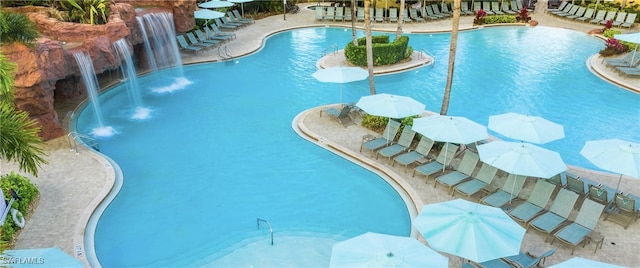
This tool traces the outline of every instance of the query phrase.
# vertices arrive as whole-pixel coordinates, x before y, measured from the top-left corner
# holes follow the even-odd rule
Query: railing
[[[269,222],[269,221],[263,219],[257,218],[257,229],[260,229],[260,222],[262,222],[266,223],[269,228],[270,233],[271,237],[271,245],[274,245],[273,232],[273,230]]]
[[[75,132],[69,132],[67,135],[67,140],[69,144],[70,148],[70,150],[75,151],[77,155],[79,153],[78,146],[79,144],[83,144],[92,148],[97,151],[100,151],[99,146],[99,144],[97,140],[89,136]]]
[[[334,44],[329,47],[325,49],[322,51],[322,55],[323,57],[330,53],[337,54],[339,49],[337,44]],[[334,52],[331,52],[332,51]]]
[[[226,45],[224,46],[219,46],[218,49],[218,54],[222,59],[227,60],[233,60],[233,57],[230,48]]]
[[[432,59],[432,61],[427,63],[427,65],[433,65],[435,62],[435,56],[425,49],[422,49],[419,51],[423,53],[419,53],[419,59],[423,59],[421,58],[425,55],[429,55]]]

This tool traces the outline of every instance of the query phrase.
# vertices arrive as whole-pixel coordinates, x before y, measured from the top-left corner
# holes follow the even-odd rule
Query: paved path
[[[58,246],[68,253],[84,260],[84,253],[82,249],[84,227],[90,215],[114,184],[115,172],[109,163],[97,154],[86,149],[80,149],[78,154],[69,150],[65,137],[46,142],[45,149],[48,153],[49,164],[42,167],[39,179],[28,175],[41,191],[40,203],[17,240],[16,248],[32,248]],[[606,240],[602,249],[593,255],[593,243],[584,248],[578,247],[575,255],[632,267],[638,267],[640,260],[636,250],[640,247],[640,224],[633,222],[627,231],[615,223],[599,221],[597,230],[603,233]],[[286,22],[280,15],[263,19],[236,32],[238,36],[229,46],[236,57],[249,54],[258,50],[266,37],[273,33],[291,28],[329,25],[348,27],[349,23],[316,22],[312,11],[303,6],[298,14],[288,14]],[[369,131],[356,125],[344,128],[335,121],[325,117],[320,118],[317,107],[300,116],[300,124],[310,130],[311,135],[316,135],[355,153],[362,134]],[[382,163],[378,167],[400,174],[397,179],[419,197],[417,205],[443,201],[450,198],[439,188],[434,190],[431,184],[426,184],[423,179],[414,179]],[[563,21],[542,13],[545,3],[541,1],[533,17],[540,25],[572,29],[582,32],[587,32],[596,26],[582,23]],[[451,19],[432,22],[405,24],[404,28],[405,32],[447,31],[451,30]],[[552,246],[544,242],[542,236],[534,232],[526,235],[523,250],[539,254]],[[184,63],[190,63],[222,60],[214,49],[199,55],[183,54]],[[561,247],[559,251],[546,261],[545,265],[555,264],[570,257],[566,245],[553,245]],[[608,185],[614,185],[618,177],[606,174],[594,174],[587,171],[575,171],[586,177],[599,177],[602,182]],[[640,180],[625,179],[621,188],[630,189],[640,196]],[[15,163],[0,162],[0,175],[18,170]],[[395,31],[396,24],[376,23],[373,30]],[[460,29],[472,29],[472,17],[461,17]],[[627,79],[626,83],[639,87],[640,79]],[[459,258],[452,258],[451,267],[459,267]],[[622,84],[625,80],[610,74],[612,80]],[[367,163],[373,161],[365,155],[359,155],[360,159]],[[606,74],[607,69],[600,71]]]

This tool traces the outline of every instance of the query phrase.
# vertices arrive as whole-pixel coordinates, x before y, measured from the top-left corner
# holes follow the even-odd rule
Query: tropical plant
[[[450,100],[450,94],[452,87],[452,83],[454,75],[455,58],[457,49],[458,30],[459,26],[460,14],[460,0],[454,0],[454,8],[452,27],[450,46],[449,60],[448,65],[447,76],[441,109],[440,114],[445,116],[447,113]],[[484,10],[480,10],[485,14],[480,17],[484,18],[486,16],[486,12]],[[480,18],[477,14],[475,18]],[[477,13],[480,14],[480,12]]]
[[[0,127],[0,158],[10,161],[14,160],[18,162],[20,170],[38,176],[38,168],[41,164],[45,164],[48,162],[42,157],[46,154],[38,147],[42,142],[41,138],[37,135],[40,130],[37,122],[30,119],[27,112],[17,110],[13,101],[13,87],[15,64],[8,61],[4,55],[0,51],[0,84],[3,88],[0,88],[0,122],[2,122],[2,127]]]
[[[613,38],[609,38],[605,43],[605,48],[599,52],[600,55],[605,56],[609,56],[621,54],[626,52],[630,49],[625,45],[623,44],[618,40]]]
[[[2,43],[7,43],[18,42],[26,45],[32,47],[37,37],[39,37],[39,33],[34,23],[28,19],[27,15],[16,13],[0,11],[0,36],[3,36],[0,39]]]
[[[523,8],[518,12],[517,16],[516,16],[518,21],[525,22],[525,23],[529,21],[531,19],[528,13],[528,12],[527,8]]]
[[[473,23],[477,25],[485,24],[484,23],[484,21],[487,14],[483,9],[481,9],[476,12],[476,17],[475,15]]]
[[[16,199],[12,205],[12,208],[16,209],[23,215],[27,215],[29,212],[32,205],[37,199],[39,192],[35,185],[30,182],[27,178],[18,174],[11,172],[12,173],[0,176],[0,186],[5,196],[0,196],[0,202],[11,199],[11,190],[15,191],[18,195],[20,199]],[[5,222],[0,233],[0,240],[5,241],[13,241],[13,236],[16,230],[18,230],[18,226],[8,217]]]
[[[366,39],[365,42],[366,48],[367,62],[367,66],[369,74],[369,86],[371,96],[376,94],[374,78],[373,63],[373,56],[371,28],[371,23],[370,12],[365,12],[365,27],[366,31],[365,35]],[[370,6],[371,0],[364,0],[364,11],[369,10]]]
[[[69,19],[74,22],[79,22],[79,23],[95,25],[98,24],[106,24],[108,16],[107,0],[64,0],[60,2],[61,8],[69,12]]]

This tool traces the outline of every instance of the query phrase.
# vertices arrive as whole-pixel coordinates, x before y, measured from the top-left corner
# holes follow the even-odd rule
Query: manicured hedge
[[[407,36],[401,36],[389,44],[389,36],[384,35],[382,36],[372,36],[372,48],[373,52],[374,66],[395,64],[411,56],[413,49],[408,45],[409,39]],[[358,44],[357,46],[352,43],[354,42],[349,42],[345,48],[344,51],[346,57],[349,62],[357,66],[367,66],[365,37],[357,39]]]

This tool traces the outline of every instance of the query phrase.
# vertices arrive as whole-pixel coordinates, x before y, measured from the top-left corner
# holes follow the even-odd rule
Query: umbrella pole
[[[621,180],[623,175],[621,174],[620,174],[618,182],[614,193],[613,192],[614,196],[617,192],[618,194],[619,187],[621,183]]]
[[[340,83],[340,103],[341,107],[345,106],[343,104],[342,87],[342,83]]]
[[[448,161],[446,161],[448,149],[448,143],[449,145],[448,141],[446,144],[445,142],[445,150],[443,167],[442,172],[444,172],[446,167],[446,162]]]
[[[515,186],[517,182],[518,176],[517,174],[514,179],[513,187],[512,188],[512,192],[510,194],[510,198],[509,203],[510,205],[512,204],[513,194],[514,190],[515,192]]]

